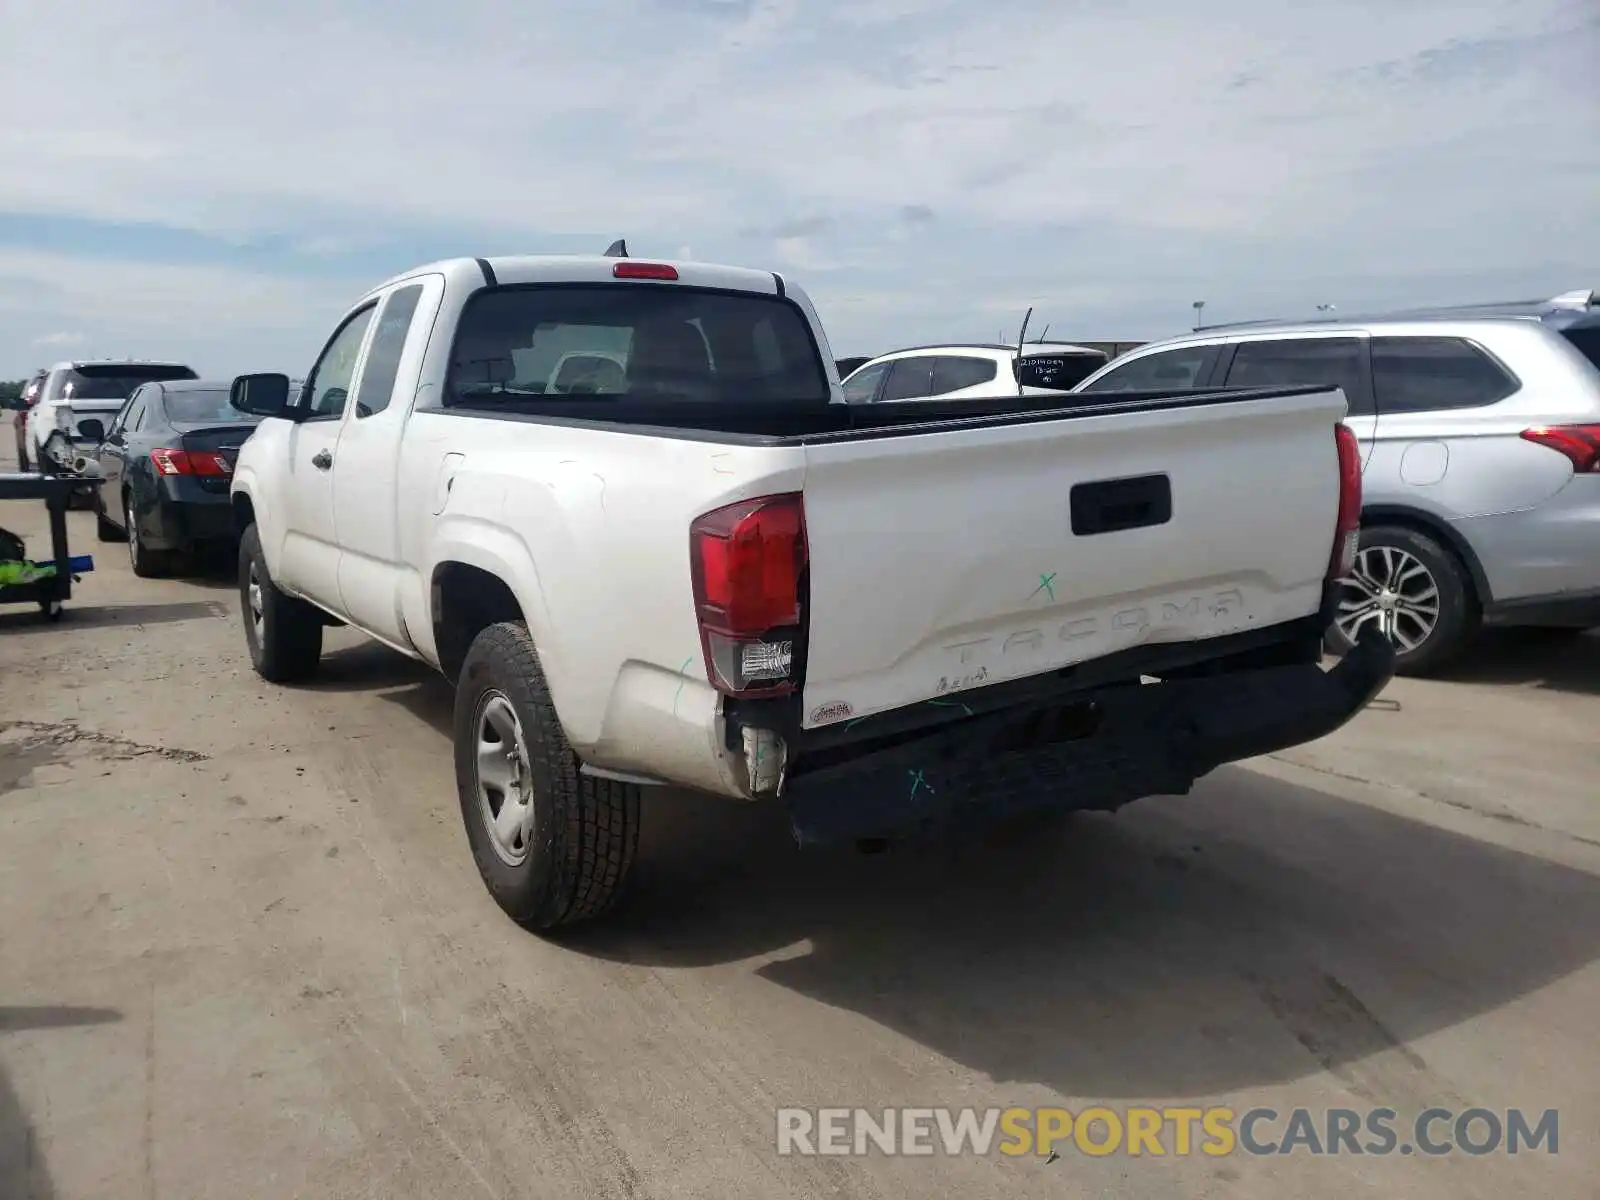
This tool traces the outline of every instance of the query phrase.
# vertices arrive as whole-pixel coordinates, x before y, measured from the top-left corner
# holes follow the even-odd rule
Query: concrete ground
[[[200,579],[136,581],[119,546],[96,544],[89,514],[73,514],[74,549],[97,559],[58,626],[27,609],[0,609],[0,1196],[8,1200],[335,1197],[1128,1197],[1595,1197],[1600,1123],[1600,806],[1594,755],[1600,720],[1600,642],[1500,638],[1452,682],[1400,681],[1349,728],[1319,744],[1214,774],[1186,798],[1155,799],[1053,832],[883,857],[794,852],[774,815],[709,800],[660,795],[648,806],[639,897],[614,923],[556,945],[503,920],[475,876],[451,783],[448,687],[412,664],[339,630],[315,686],[275,689],[251,673],[226,567]],[[1560,1109],[1560,1153],[1366,1157],[1147,1155],[951,1158],[779,1158],[773,1113],[784,1106],[1143,1104],[1292,1109]],[[0,522],[45,548],[42,505],[0,504]]]

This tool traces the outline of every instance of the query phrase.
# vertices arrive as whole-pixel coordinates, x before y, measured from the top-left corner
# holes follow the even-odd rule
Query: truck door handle
[[[323,449],[316,454],[311,460],[312,465],[318,469],[326,471],[330,469],[333,463],[333,459],[331,453],[327,449]]]

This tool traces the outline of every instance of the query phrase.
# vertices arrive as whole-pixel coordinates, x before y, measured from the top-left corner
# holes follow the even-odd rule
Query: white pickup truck
[[[510,917],[535,930],[595,917],[611,906],[633,863],[641,798],[663,784],[784,805],[800,842],[884,840],[1030,809],[1111,809],[1148,794],[1181,794],[1215,766],[1326,735],[1359,711],[1389,680],[1394,656],[1385,638],[1366,638],[1329,671],[1319,664],[1336,579],[1349,567],[1359,512],[1360,462],[1340,391],[1321,387],[855,406],[844,403],[826,337],[805,293],[774,272],[595,256],[468,259],[426,265],[377,287],[348,310],[298,390],[282,375],[239,376],[231,402],[264,419],[241,451],[233,478],[246,635],[253,665],[272,682],[308,677],[318,668],[324,626],[345,623],[438,669],[455,684],[454,763],[466,831],[486,886]]]

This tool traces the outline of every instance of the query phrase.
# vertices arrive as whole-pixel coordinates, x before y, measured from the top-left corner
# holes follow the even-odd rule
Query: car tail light
[[[670,264],[625,261],[616,263],[613,269],[613,277],[619,279],[644,279],[668,281],[678,281],[679,277],[677,269]]]
[[[803,579],[808,560],[802,495],[794,493],[743,500],[702,515],[691,524],[691,567],[695,602],[708,679],[718,690],[729,696],[781,695],[793,691],[798,683],[796,664],[803,631]]]
[[[152,451],[150,457],[158,475],[167,476],[223,477],[232,475],[232,467],[223,454],[215,451],[187,451],[179,449],[160,448]]]
[[[1600,473],[1600,424],[1563,426],[1544,426],[1527,429],[1521,432],[1521,438],[1563,453],[1573,464],[1575,473]]]
[[[1341,422],[1335,428],[1339,476],[1339,496],[1336,528],[1328,575],[1330,579],[1342,579],[1349,575],[1354,566],[1358,547],[1362,501],[1362,467],[1359,441],[1351,428]]]

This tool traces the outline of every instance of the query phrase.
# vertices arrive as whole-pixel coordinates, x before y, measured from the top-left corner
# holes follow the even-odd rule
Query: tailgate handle
[[[1074,486],[1070,492],[1070,512],[1072,533],[1077,536],[1088,536],[1163,525],[1172,519],[1171,479],[1165,474],[1149,475],[1083,483]]]

